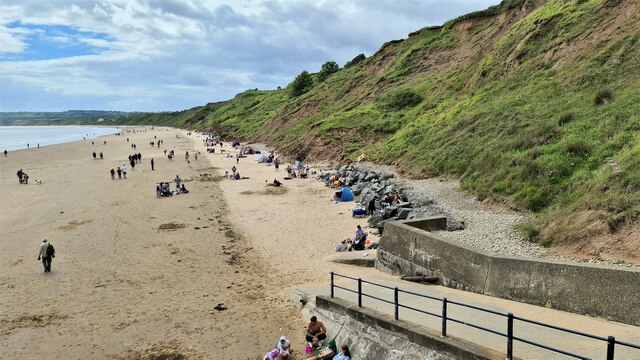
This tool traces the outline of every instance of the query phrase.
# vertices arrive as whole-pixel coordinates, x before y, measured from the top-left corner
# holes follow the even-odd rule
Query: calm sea
[[[5,150],[12,151],[10,150],[26,149],[28,144],[32,149],[38,146],[43,146],[83,140],[83,138],[92,139],[100,136],[112,134],[120,132],[119,128],[97,127],[69,126],[0,126],[0,152]]]

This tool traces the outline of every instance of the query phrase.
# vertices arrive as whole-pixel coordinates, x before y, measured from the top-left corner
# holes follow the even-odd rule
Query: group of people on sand
[[[156,195],[158,198],[181,194],[185,194],[189,193],[185,186],[182,182],[182,179],[177,174],[174,180],[176,187],[176,191],[171,191],[169,182],[162,182],[156,183],[155,187],[156,191]]]
[[[230,170],[225,172],[225,176],[227,176],[231,179],[236,180],[247,179],[249,178],[243,177],[241,177],[239,172],[238,172],[236,167],[234,164]]]
[[[19,180],[19,183],[22,184],[28,184],[29,177],[26,172],[25,172],[21,169],[19,170],[18,170],[16,174]]]
[[[92,154],[93,159],[95,160],[97,159],[97,155],[95,151]],[[104,159],[104,156],[102,152],[100,152],[99,155],[99,157],[101,160]]]
[[[357,227],[354,233],[354,236],[347,238],[341,241],[341,244],[336,246],[336,252],[345,251],[358,251],[366,249],[368,233],[362,229],[361,225],[357,225]]]
[[[303,165],[296,161],[296,162],[297,163],[288,165],[286,169],[287,173],[290,178],[307,178],[310,172],[310,166],[309,164]],[[275,169],[278,169],[279,165],[279,159],[278,161],[278,167]]]
[[[122,179],[122,178],[126,179],[127,169],[126,165],[124,163],[121,167],[119,166],[118,165],[117,170],[113,168],[109,171],[112,180],[115,180],[115,175],[117,172],[118,179]]]
[[[350,350],[346,344],[341,345],[339,350],[336,347],[334,341],[330,341],[327,345],[325,342],[327,338],[327,330],[322,321],[318,320],[316,316],[312,316],[307,324],[306,329],[305,339],[308,344],[304,352],[310,355],[314,354],[306,360],[325,360],[329,359],[338,360],[351,360]],[[283,335],[274,348],[264,355],[263,360],[286,360],[291,358],[292,351],[291,342]]]

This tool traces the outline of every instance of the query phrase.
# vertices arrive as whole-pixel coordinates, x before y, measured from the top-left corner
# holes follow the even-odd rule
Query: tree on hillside
[[[313,80],[310,74],[306,70],[297,75],[296,77],[290,85],[290,94],[293,98],[301,95],[305,93],[310,90],[313,85]]]
[[[318,77],[319,81],[323,81],[327,78],[332,74],[336,72],[340,69],[338,64],[334,61],[328,61],[323,64],[319,73],[318,72]]]

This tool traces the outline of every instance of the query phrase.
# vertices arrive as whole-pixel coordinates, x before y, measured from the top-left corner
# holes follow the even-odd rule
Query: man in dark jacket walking
[[[43,239],[43,242],[40,247],[39,251],[38,260],[42,260],[45,272],[50,272],[51,268],[52,258],[55,257],[55,251],[54,246],[48,243],[47,239]]]

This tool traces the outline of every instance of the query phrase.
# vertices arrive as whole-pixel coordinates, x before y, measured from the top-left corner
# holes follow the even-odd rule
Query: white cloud
[[[249,88],[274,88],[285,85],[302,70],[317,71],[324,61],[333,60],[343,64],[361,52],[371,56],[385,41],[406,37],[408,33],[429,25],[439,24],[460,14],[486,7],[499,1],[441,0],[326,0],[321,1],[285,0],[254,0],[234,1],[212,0],[111,0],[70,2],[65,0],[3,0],[0,6],[0,50],[13,56],[0,58],[0,111],[96,108],[122,110],[175,110],[231,98],[236,92]],[[87,55],[49,60],[10,61],[28,50],[29,36],[43,26],[55,26],[75,29],[78,34],[43,34],[41,41],[80,43],[97,48],[99,55]]]

